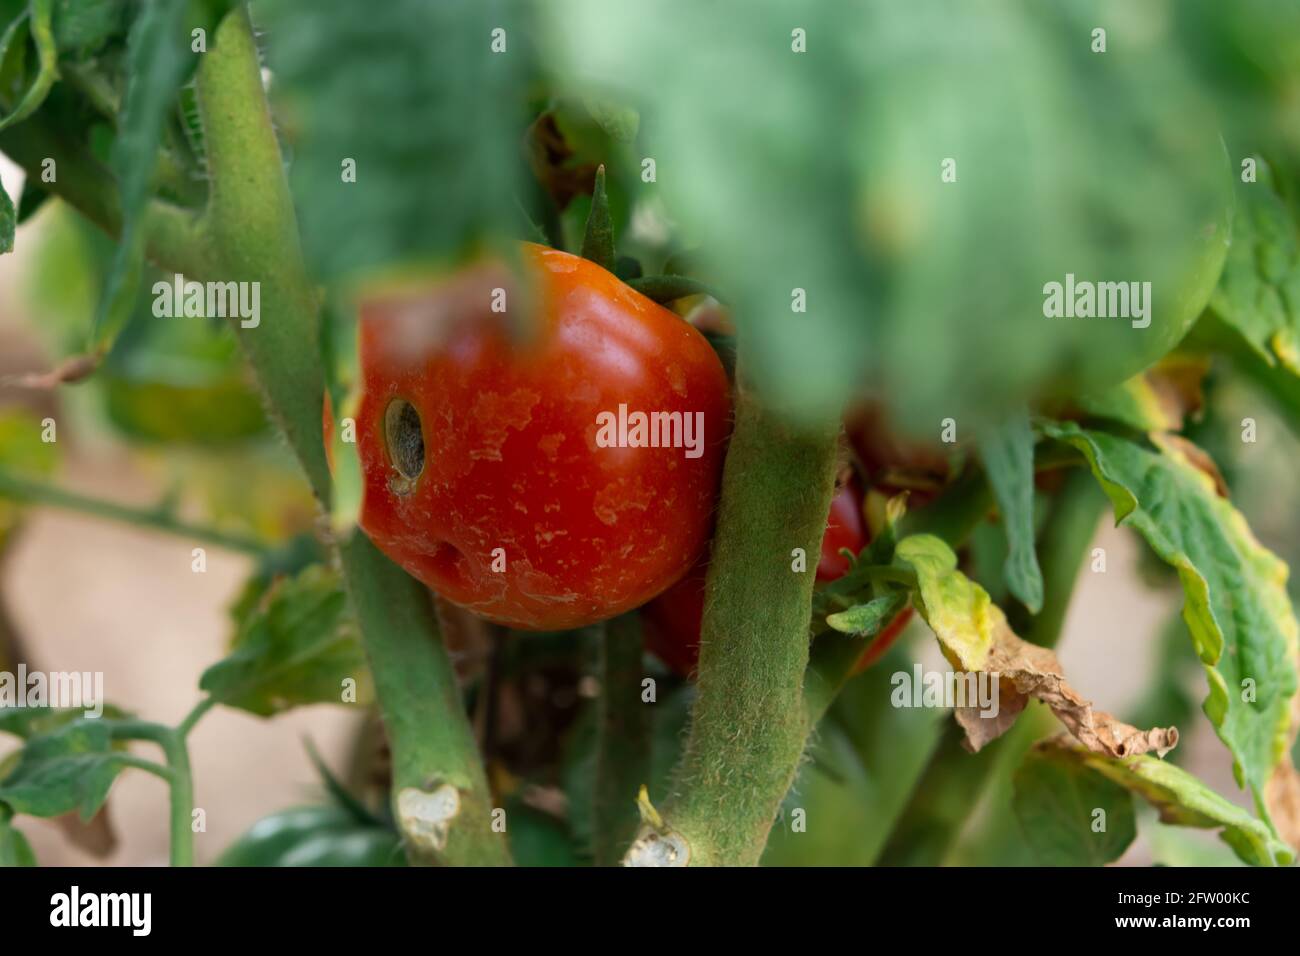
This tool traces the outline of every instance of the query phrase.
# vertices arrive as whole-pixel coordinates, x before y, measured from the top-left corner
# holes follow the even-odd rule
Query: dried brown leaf
[[[999,677],[999,703],[997,716],[982,717],[979,705],[955,708],[956,719],[966,734],[966,747],[974,753],[1006,731],[1031,697],[1046,703],[1075,738],[1089,750],[1115,757],[1124,757],[1153,752],[1162,757],[1177,744],[1177,728],[1139,729],[1093,707],[1067,683],[1056,655],[1050,650],[1022,640],[1011,631],[1002,612],[994,607],[993,642],[983,670]]]

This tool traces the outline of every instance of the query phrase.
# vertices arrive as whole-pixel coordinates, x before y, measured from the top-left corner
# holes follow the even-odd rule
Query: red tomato
[[[387,555],[442,596],[490,620],[523,629],[554,630],[583,626],[640,606],[679,579],[699,556],[709,537],[730,419],[729,384],[717,356],[699,331],[587,260],[531,244],[520,244],[529,289],[512,289],[509,275],[500,265],[480,266],[438,285],[389,289],[363,302],[359,351],[364,388],[357,420],[357,439],[365,484],[360,526]],[[499,309],[503,292],[507,308],[532,296],[536,330],[527,342],[511,338],[511,326]],[[637,425],[635,413],[676,415],[655,437],[679,447],[647,447],[651,440]],[[620,410],[629,427],[619,435]]]
[[[677,673],[687,677],[693,672],[698,662],[708,556],[699,561],[684,578],[642,609],[645,645]],[[861,495],[856,482],[852,481],[839,489],[832,500],[816,573],[819,582],[836,580],[849,570],[849,561],[839,553],[842,547],[856,554],[868,543],[868,535],[861,509]],[[877,659],[904,628],[911,614],[909,608],[903,611],[881,631],[864,652],[856,670],[861,670]]]

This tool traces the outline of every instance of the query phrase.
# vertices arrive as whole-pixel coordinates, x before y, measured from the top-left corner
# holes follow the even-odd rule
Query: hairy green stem
[[[382,555],[365,535],[358,532],[340,546],[345,574],[363,634],[392,750],[394,814],[408,842],[408,851],[417,861],[459,865],[504,865],[511,862],[504,834],[493,829],[491,796],[450,660],[431,636],[437,633],[432,603],[425,588]]]
[[[816,564],[834,486],[839,428],[838,417],[811,429],[794,429],[745,386],[742,374],[736,400],[736,420],[725,465],[719,516],[707,581],[697,698],[683,757],[663,817],[677,847],[672,860],[693,865],[756,865],[781,803],[794,778],[810,729],[801,691],[807,664],[811,598]],[[630,855],[633,863],[644,841],[638,840]],[[802,550],[803,565],[796,565],[795,549]]]
[[[649,783],[652,704],[643,703],[641,682],[644,678],[640,617],[634,612],[609,621],[601,629],[599,659],[598,739],[594,790],[594,855],[597,866],[616,865],[636,832],[638,821],[636,798],[640,787]]]
[[[271,546],[259,540],[181,521],[165,511],[135,508],[76,493],[18,477],[0,469],[0,497],[26,503],[48,506],[164,532],[232,551],[257,556],[265,555],[272,550]]]
[[[236,327],[241,344],[264,389],[273,414],[298,457],[321,504],[329,507],[330,481],[322,435],[323,370],[319,350],[319,299],[304,268],[294,212],[263,87],[255,40],[243,7],[226,16],[199,68],[197,90],[211,177],[210,205],[205,220],[226,278],[260,282],[263,317],[257,328]],[[347,585],[360,624],[394,758],[394,809],[412,857],[421,862],[491,865],[510,862],[504,835],[492,829],[492,800],[450,661],[441,642],[427,592],[380,553],[367,538],[358,533],[338,545]]]
[[[211,180],[210,199],[203,225],[214,247],[222,280],[256,282],[260,291],[260,322],[248,328],[238,319],[232,322],[242,347],[255,369],[272,413],[298,457],[319,500],[329,506],[330,480],[322,436],[323,371],[319,346],[319,298],[304,265],[294,210],[264,89],[256,44],[246,10],[240,5],[217,27],[211,51],[202,57],[197,76],[197,100],[204,129]]]
[[[946,731],[899,818],[878,862],[883,865],[941,865],[951,853],[990,781],[1016,761],[1033,742],[1038,732],[1027,713],[1002,737],[985,746],[978,754],[971,754],[962,747],[963,735],[954,723]],[[1090,474],[1081,469],[1071,472],[1053,502],[1037,546],[1044,579],[1044,602],[1042,611],[1023,632],[1023,638],[1050,648],[1058,642],[1074,585],[1106,501]]]

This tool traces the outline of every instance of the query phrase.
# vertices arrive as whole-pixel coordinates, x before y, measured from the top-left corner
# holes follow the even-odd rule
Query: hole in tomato
[[[412,404],[402,399],[395,399],[389,404],[385,413],[385,435],[390,462],[402,478],[413,483],[422,473],[425,462],[425,449],[420,416]]]

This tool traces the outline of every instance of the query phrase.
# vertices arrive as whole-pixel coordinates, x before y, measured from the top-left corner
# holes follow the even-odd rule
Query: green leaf
[[[12,251],[16,226],[16,216],[14,204],[0,183],[0,254],[4,254]]]
[[[863,637],[870,637],[874,635],[901,610],[906,601],[906,594],[897,593],[878,597],[864,604],[854,606],[844,611],[828,615],[825,622],[836,631]]]
[[[874,668],[848,681],[818,725],[798,774],[770,836],[761,862],[767,866],[872,866],[924,768],[946,718],[935,709],[894,707],[890,701],[893,675],[911,667],[910,654],[895,645]],[[805,811],[803,832],[794,829],[796,808]]]
[[[51,15],[53,0],[30,0],[29,10],[26,20],[30,36],[35,45],[39,63],[37,73],[9,114],[0,116],[0,130],[23,120],[37,109],[45,99],[57,78],[57,51],[51,25]],[[21,19],[13,22],[0,37],[0,64],[4,61],[6,50],[21,34]]]
[[[88,821],[103,804],[116,777],[126,764],[122,753],[114,750],[109,726],[104,721],[82,717],[50,732],[31,737],[23,748],[17,765],[0,783],[0,800],[15,812],[44,817],[51,817],[79,810],[82,821]]]
[[[615,244],[605,185],[605,169],[603,165],[596,170],[591,206],[586,224],[580,255],[611,272],[615,270]]]
[[[896,562],[917,572],[919,608],[946,652],[962,670],[973,672],[981,669],[993,644],[993,606],[987,593],[958,570],[956,555],[944,541],[932,535],[913,535],[900,541],[895,550]]]
[[[20,707],[0,707],[0,733],[7,733],[25,740],[51,733],[78,720],[85,719],[83,708],[54,708],[46,706],[24,706]],[[120,718],[129,715],[120,708],[110,704],[104,704],[102,718]]]
[[[1112,758],[1070,746],[1052,746],[1065,759],[1071,759],[1096,771],[1146,800],[1160,812],[1162,823],[1202,828],[1222,828],[1220,836],[1246,863],[1263,866],[1288,865],[1295,860],[1295,852],[1275,836],[1268,825],[1205,786],[1202,782],[1177,766],[1149,755],[1126,758]]]
[[[24,185],[18,204],[16,221],[18,225],[22,225],[34,216],[37,211],[42,208],[51,195],[48,191],[41,188],[35,183],[28,181]]]
[[[23,833],[16,829],[6,817],[5,813],[0,810],[0,868],[9,867],[35,867],[37,863],[31,847]]]
[[[1278,364],[1300,377],[1300,229],[1290,208],[1275,190],[1270,166],[1257,156],[1257,182],[1237,184],[1237,207],[1233,227],[1233,241],[1221,278],[1210,304],[1215,313],[1269,365]]]
[[[1101,866],[1118,859],[1136,837],[1136,822],[1132,797],[1124,787],[1089,769],[1077,760],[1053,748],[1030,750],[1014,774],[1012,806],[1028,842],[1041,863],[1050,866]],[[1099,832],[1093,828],[1104,820],[1104,828]],[[1104,817],[1097,817],[1097,810],[1104,811]]]
[[[193,69],[196,56],[191,49],[191,7],[188,0],[156,0],[144,8],[132,26],[128,40],[127,86],[117,137],[113,145],[111,166],[118,178],[122,217],[119,243],[95,320],[91,346],[92,352],[105,352],[130,317],[138,291],[144,263],[144,238],[138,227],[148,201],[164,126],[182,87]],[[212,27],[211,21],[196,25]]]
[[[52,19],[52,28],[57,49],[62,53],[70,53],[81,59],[97,51],[111,38],[119,35],[123,32],[128,5],[121,0],[54,0]]]
[[[1043,599],[1043,580],[1035,548],[1034,493],[1034,471],[1033,454],[1035,438],[1027,413],[1021,412],[987,434],[979,443],[986,472],[998,503],[1009,550],[1004,568],[1005,579],[1008,589],[1035,615],[1041,610]]]
[[[1143,376],[1136,376],[1118,386],[1101,393],[1080,397],[1079,404],[1082,410],[1092,417],[1109,419],[1139,431],[1164,430],[1168,429],[1168,422],[1159,405],[1155,394],[1148,381]]]
[[[260,7],[273,42],[269,49],[280,113],[293,118],[296,134],[291,176],[306,254],[320,276],[343,280],[375,270],[460,256],[487,239],[515,234],[520,180],[519,139],[527,120],[515,112],[527,101],[533,28],[525,5],[515,0],[388,0],[380,5],[354,4],[323,5],[313,0],[271,0]],[[343,182],[342,162],[355,160],[356,182]],[[493,41],[506,43],[505,53],[492,52]]]
[[[1121,381],[1173,346],[1209,296],[1225,251],[1231,182],[1215,122],[1178,28],[1115,38],[1107,56],[1089,52],[1090,15],[1078,5],[1017,3],[990,10],[939,0],[811,4],[792,19],[788,0],[752,0],[739,16],[734,5],[682,0],[627,5],[598,0],[559,0],[543,5],[564,80],[633,104],[647,119],[638,144],[657,164],[657,182],[640,184],[645,201],[662,199],[674,221],[707,252],[709,271],[746,324],[751,372],[773,398],[813,415],[838,408],[845,392],[865,380],[879,386],[908,416],[907,426],[929,428],[957,408],[970,426],[996,421],[1033,391],[1099,387]],[[1149,328],[1119,320],[1047,319],[1042,286],[1069,273],[1092,281],[1149,279],[1154,307]],[[792,313],[796,288],[807,292],[806,311]],[[956,181],[941,180],[945,158],[955,159]]]
[[[1214,480],[1194,464],[1183,447],[1168,442],[1157,452],[1103,432],[1083,430],[1073,423],[1049,423],[1045,432],[1080,449],[1114,505],[1117,522],[1133,527],[1179,575],[1185,594],[1183,613],[1209,682],[1209,694],[1202,707],[1233,756],[1238,784],[1250,784],[1259,802],[1270,774],[1286,755],[1292,700],[1297,691],[1296,661],[1299,629],[1286,589],[1288,568],[1254,538],[1241,514],[1217,493]]]
[[[201,677],[200,687],[220,703],[267,717],[299,705],[342,702],[344,679],[356,680],[358,703],[366,703],[374,696],[371,678],[357,634],[357,626],[336,570],[314,564],[294,577],[277,581],[257,606],[250,609],[239,625],[230,655],[207,669]]]

